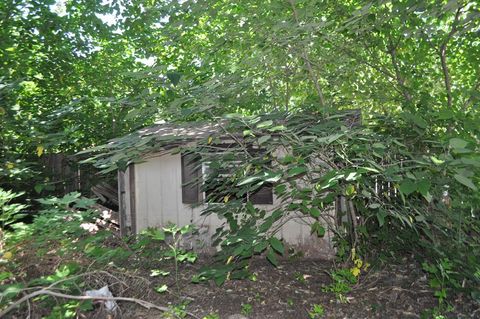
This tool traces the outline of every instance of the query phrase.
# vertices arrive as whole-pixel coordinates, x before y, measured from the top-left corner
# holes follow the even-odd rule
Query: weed
[[[302,284],[305,284],[306,282],[307,275],[301,274],[303,273],[295,272],[294,275],[296,280]]]
[[[445,300],[447,297],[447,285],[452,286],[457,288],[461,286],[459,284],[451,275],[455,273],[453,270],[453,265],[448,258],[443,258],[445,259],[439,260],[435,263],[430,263],[424,262],[422,265],[423,270],[427,272],[431,278],[429,282],[431,288],[435,289],[434,295],[438,300],[440,309],[444,306]]]
[[[323,306],[318,304],[314,304],[308,314],[310,319],[317,319],[323,317],[325,313],[324,307]]]
[[[173,319],[174,318],[184,318],[187,316],[187,312],[186,309],[189,303],[189,301],[185,301],[178,304],[170,307],[170,311],[163,314],[163,318]]]
[[[179,263],[186,262],[194,263],[197,258],[197,254],[191,251],[187,251],[180,247],[183,239],[184,235],[190,234],[196,231],[193,225],[188,225],[180,227],[174,224],[169,224],[168,226],[161,229],[154,228],[150,228],[141,233],[156,241],[161,241],[166,243],[169,248],[166,252],[165,251],[162,256],[168,259],[173,259],[175,270],[175,281],[178,292],[179,290]],[[156,276],[160,275],[164,276],[168,275],[167,273],[158,271],[152,271],[152,276]],[[162,290],[157,292],[164,292],[163,285],[160,290]],[[167,238],[168,234],[171,238]]]
[[[453,308],[449,307],[448,306],[446,310],[444,310],[439,307],[436,307],[432,309],[427,309],[422,312],[420,316],[421,319],[445,319],[448,317],[443,314],[443,313],[446,312],[453,310]]]
[[[241,307],[241,313],[246,316],[250,315],[251,314],[253,310],[253,306],[251,304],[247,303],[246,304],[242,304]]]
[[[321,289],[325,292],[331,292],[335,294],[338,300],[342,302],[346,302],[347,300],[345,294],[351,291],[352,285],[357,284],[357,277],[352,273],[350,269],[343,268],[345,269],[339,269],[332,272],[330,274],[333,283]]]
[[[287,298],[287,306],[291,308],[294,306],[294,302],[293,299],[289,298],[288,300]]]

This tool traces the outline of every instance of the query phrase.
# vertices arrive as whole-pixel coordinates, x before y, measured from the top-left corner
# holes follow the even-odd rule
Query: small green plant
[[[308,314],[310,319],[317,319],[323,317],[325,313],[324,307],[322,305],[318,304],[314,304]]]
[[[175,281],[178,291],[180,290],[179,285],[179,264],[185,262],[194,263],[198,257],[195,252],[186,250],[181,247],[182,239],[183,241],[185,235],[194,233],[196,230],[193,225],[188,225],[180,227],[174,224],[170,224],[162,229],[154,228],[150,228],[141,233],[154,240],[165,242],[169,249],[163,253],[164,258],[169,259],[173,259],[175,270]],[[152,271],[152,275],[162,275],[164,276],[169,275],[164,272],[156,272]],[[165,291],[164,287],[162,286],[161,292]]]
[[[444,258],[433,263],[429,263],[425,262],[422,265],[423,270],[426,271],[431,278],[429,282],[431,288],[433,288],[435,297],[437,298],[439,303],[439,307],[441,308],[445,305],[445,301],[447,297],[447,286],[452,286],[457,288],[461,285],[451,276],[455,273],[453,270],[453,264],[448,258]]]
[[[448,308],[445,310],[440,309],[440,307],[435,307],[433,308],[424,310],[421,314],[420,317],[420,319],[445,319],[448,317],[443,314],[446,310],[447,312],[453,310],[453,308]]]
[[[170,311],[166,312],[163,314],[163,318],[173,319],[180,318],[186,318],[188,313],[187,312],[187,307],[189,303],[189,301],[184,301],[176,305],[174,305],[170,307]]]
[[[293,299],[289,298],[287,300],[287,306],[291,308],[294,306],[294,302]]]
[[[242,304],[241,307],[241,313],[246,316],[250,315],[251,314],[253,310],[253,306],[251,304],[247,303],[246,304]]]
[[[331,292],[335,294],[337,299],[342,302],[346,302],[347,300],[345,294],[351,291],[353,285],[357,283],[357,277],[353,274],[351,270],[346,268],[342,268],[334,271],[329,274],[333,282],[331,285],[325,286],[322,290],[325,292]]]
[[[210,313],[212,314],[209,314],[203,317],[202,319],[220,319],[220,316],[219,315],[215,313]]]
[[[295,272],[294,275],[296,280],[302,284],[305,284],[306,282],[306,278],[308,278],[308,275],[305,275],[301,273],[297,272]]]

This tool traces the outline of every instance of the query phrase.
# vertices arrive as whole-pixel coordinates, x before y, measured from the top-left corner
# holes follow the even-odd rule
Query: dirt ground
[[[330,284],[331,280],[327,272],[331,269],[332,265],[330,261],[297,259],[291,261],[285,260],[275,269],[267,261],[259,259],[252,263],[251,270],[256,276],[256,280],[227,281],[223,286],[218,287],[212,282],[196,284],[190,282],[191,277],[201,265],[209,261],[205,259],[196,264],[183,267],[180,283],[180,293],[176,296],[172,293],[164,295],[155,295],[151,301],[160,304],[174,304],[180,300],[188,301],[187,310],[201,318],[209,314],[215,313],[221,318],[239,319],[244,318],[296,318],[309,318],[309,312],[314,304],[322,305],[325,311],[323,318],[419,318],[426,309],[431,309],[437,305],[437,301],[428,287],[427,279],[417,264],[405,261],[405,264],[379,269],[373,269],[363,277],[350,293],[346,294],[347,302],[339,302],[334,294],[321,291],[323,287]],[[454,311],[447,316],[453,318],[480,318],[480,306],[465,302],[459,296],[454,305]],[[137,318],[160,318],[159,314],[153,311],[145,312],[142,308],[125,315]],[[166,282],[165,278],[154,278],[151,285],[157,286]],[[241,305],[250,305],[251,311],[246,311]],[[175,290],[174,283],[170,281],[169,285]]]
[[[249,269],[256,279],[231,280],[218,287],[211,281],[192,284],[192,277],[198,273],[200,268],[207,266],[213,261],[211,257],[203,255],[193,264],[180,263],[177,282],[173,260],[161,259],[162,253],[160,247],[151,247],[151,252],[146,254],[135,254],[118,264],[109,264],[101,268],[91,267],[91,260],[86,259],[82,262],[82,256],[74,256],[74,260],[92,270],[92,275],[84,278],[84,289],[97,289],[107,284],[115,297],[138,298],[160,306],[174,307],[184,303],[186,310],[198,318],[203,318],[208,315],[215,314],[222,319],[270,319],[309,318],[309,312],[315,304],[323,307],[324,315],[318,318],[358,319],[365,318],[430,318],[433,316],[421,316],[425,311],[439,305],[420,266],[410,258],[405,258],[400,261],[387,263],[383,266],[372,266],[367,273],[363,273],[358,284],[352,287],[352,291],[346,294],[344,302],[339,302],[334,293],[326,292],[321,289],[333,282],[328,273],[333,266],[331,261],[298,258],[281,260],[276,269],[261,256],[252,261]],[[93,311],[83,311],[74,318],[96,318],[100,319],[135,318],[141,319],[158,318],[165,318],[165,314],[154,309],[147,309],[132,302],[117,302],[120,310],[114,318],[102,312],[101,305],[97,305]],[[35,257],[34,251],[29,249],[21,263],[24,267],[18,271],[25,273],[25,280],[49,274],[63,261],[53,250],[40,260]],[[480,318],[480,305],[460,295],[452,301],[453,310],[447,314],[447,318]],[[9,314],[8,318],[42,318],[50,313],[51,309],[43,309],[40,303],[34,302]],[[165,275],[152,276],[152,270],[160,270],[170,273]],[[156,292],[155,288],[168,285],[167,291],[162,293]],[[118,245],[118,241],[112,240],[112,248]]]

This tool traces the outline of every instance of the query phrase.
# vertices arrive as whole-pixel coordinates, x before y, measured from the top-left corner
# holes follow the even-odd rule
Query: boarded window
[[[196,204],[200,202],[201,198],[200,183],[202,174],[200,161],[197,155],[191,154],[182,154],[181,158],[182,178],[182,203],[187,204]]]

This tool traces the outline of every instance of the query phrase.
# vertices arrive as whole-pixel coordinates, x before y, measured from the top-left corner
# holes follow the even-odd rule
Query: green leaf
[[[43,189],[44,189],[44,185],[42,184],[36,184],[34,187],[35,192],[38,194],[40,194]]]
[[[155,288],[155,291],[159,293],[163,293],[167,291],[168,290],[168,286],[165,284],[162,285]]]
[[[432,184],[428,181],[426,180],[422,180],[418,182],[416,187],[418,192],[424,196],[428,196],[427,195],[429,192],[431,185]]]
[[[407,196],[416,191],[417,189],[417,188],[414,182],[409,179],[405,180],[400,184],[400,190],[403,194]]]
[[[454,177],[458,182],[466,186],[475,191],[477,191],[477,188],[472,181],[472,180],[467,177],[464,176],[459,174],[455,174]]]
[[[24,285],[19,283],[15,284],[9,285],[2,287],[3,291],[0,293],[0,297],[2,297],[8,299],[16,297],[17,295],[23,291],[24,287]]]
[[[374,143],[373,146],[372,144],[373,148],[380,149],[386,149],[386,146],[384,144],[380,143],[376,142],[378,143]]]
[[[469,143],[463,140],[464,139],[456,138],[451,138],[449,142],[450,147],[454,148],[455,149],[464,149],[468,144]]]
[[[170,273],[169,271],[165,271],[157,269],[152,269],[151,272],[150,276],[153,277],[162,276],[164,277],[169,275]]]
[[[301,166],[296,166],[298,167],[291,168],[287,173],[289,177],[292,177],[301,174],[305,173],[308,170],[305,167]]]
[[[268,141],[271,137],[271,135],[265,135],[261,136],[258,140],[258,142],[260,145],[263,144]]]
[[[180,233],[183,235],[190,233],[194,233],[196,230],[196,229],[195,225],[189,224],[187,224],[179,229]],[[164,233],[163,236],[165,236]]]
[[[345,192],[346,196],[351,196],[355,194],[356,192],[355,186],[353,184],[350,184],[345,188]]]
[[[272,246],[274,250],[278,252],[279,254],[283,255],[285,251],[284,250],[284,246],[282,242],[278,239],[274,237],[271,237],[269,241],[271,246]]]
[[[257,125],[257,128],[264,128],[272,126],[273,122],[272,120],[269,120],[262,122]]]
[[[385,218],[387,215],[387,213],[385,211],[381,210],[379,210],[376,215],[380,228],[381,227],[383,226],[385,222]]]
[[[440,165],[446,162],[442,160],[441,160],[434,156],[431,156],[430,158],[435,165]]]
[[[252,183],[253,182],[257,181],[261,179],[259,176],[251,176],[241,181],[236,185],[239,186],[240,186]]]
[[[262,233],[267,232],[265,231],[269,230],[273,223],[273,221],[271,217],[267,217],[269,218],[266,218],[265,222],[260,225],[259,228],[259,232]]]
[[[10,272],[1,272],[0,275],[0,282],[13,276],[14,275]]]
[[[278,262],[275,254],[273,250],[272,249],[268,249],[267,255],[266,256],[268,261],[274,265],[275,267],[278,266]]]
[[[165,239],[165,234],[164,230],[156,228],[150,228],[152,229],[148,229],[143,232],[145,234],[151,238],[155,240],[164,241]]]
[[[319,209],[315,207],[312,207],[310,210],[310,215],[315,218],[316,218],[320,217],[321,213]]]
[[[337,133],[339,134],[334,134],[329,136],[317,138],[316,142],[324,144],[323,143],[329,144],[337,140],[345,134],[342,133]]]
[[[317,221],[311,225],[311,233],[315,233],[318,237],[323,237],[325,235],[326,231],[324,227]]]
[[[214,278],[214,281],[217,286],[220,286],[226,281],[227,275],[226,273],[221,273],[220,275],[216,275]]]
[[[280,174],[269,173],[264,179],[265,182],[274,183],[278,182],[281,178],[283,176]]]
[[[285,129],[287,128],[283,125],[280,125],[273,127],[268,130],[272,132],[287,130]]]
[[[287,188],[288,187],[284,184],[280,184],[280,185],[275,186],[274,191],[275,189],[275,194],[279,195],[280,196],[284,194]]]
[[[77,309],[83,312],[84,311],[89,311],[94,309],[93,300],[84,300],[86,301],[82,301]]]
[[[418,115],[417,115],[413,118],[413,122],[418,126],[423,129],[425,129],[427,126],[427,122],[423,119],[424,118]]]
[[[261,242],[254,246],[254,252],[256,253],[260,253],[264,251],[268,246],[269,242],[265,240],[266,241],[261,241]]]

